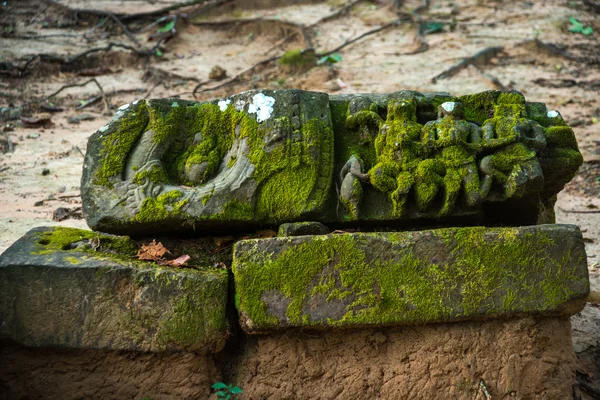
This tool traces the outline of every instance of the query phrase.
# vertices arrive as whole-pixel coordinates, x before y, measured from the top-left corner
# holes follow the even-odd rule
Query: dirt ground
[[[33,226],[56,225],[87,228],[80,216],[79,184],[87,137],[108,121],[118,106],[140,98],[171,97],[201,100],[219,98],[251,88],[297,88],[335,93],[390,92],[404,89],[448,92],[459,95],[491,89],[517,89],[529,100],[545,102],[550,109],[557,109],[574,128],[585,162],[574,179],[559,196],[556,211],[557,222],[580,225],[584,235],[593,290],[600,290],[600,40],[600,1],[489,1],[477,0],[455,1],[431,0],[427,8],[419,1],[387,1],[356,1],[216,0],[164,12],[164,8],[178,4],[173,0],[90,0],[30,1],[11,0],[0,2],[0,121],[0,245],[1,252]],[[572,318],[574,346],[591,381],[600,382],[600,328],[600,308],[590,303],[582,313]],[[341,60],[333,64],[325,62],[307,71],[292,71],[279,67],[273,59],[288,50],[314,48],[318,58],[341,46]],[[449,76],[434,78],[467,57],[473,61]],[[226,73],[225,79],[210,70],[219,65]]]

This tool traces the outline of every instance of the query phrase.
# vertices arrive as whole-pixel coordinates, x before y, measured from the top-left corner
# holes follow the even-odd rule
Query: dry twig
[[[99,82],[94,78],[92,78],[85,82],[80,84],[70,84],[62,86],[60,89],[45,97],[46,102],[51,98],[57,95],[64,90],[68,88],[77,87],[82,87],[92,82],[96,84],[99,89],[101,93],[101,97],[103,100],[105,108],[104,111],[108,111],[110,107],[103,89]]]
[[[404,19],[397,19],[382,25],[383,26],[368,31],[352,39],[346,41],[341,45],[335,48],[322,53],[317,54],[317,57],[323,57],[331,54],[337,52],[343,48],[365,37],[382,31],[394,26],[396,26],[407,21]]]
[[[561,207],[558,207],[560,210],[566,213],[585,214],[591,214],[600,213],[600,210],[571,210],[565,209]]]
[[[449,78],[453,76],[470,65],[480,62],[483,60],[487,61],[488,60],[504,50],[504,48],[500,46],[496,47],[489,47],[482,50],[476,53],[472,56],[464,58],[458,63],[443,71],[430,79],[434,83],[440,79],[444,79]]]

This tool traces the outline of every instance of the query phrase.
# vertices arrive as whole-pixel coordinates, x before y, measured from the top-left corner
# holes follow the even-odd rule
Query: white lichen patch
[[[257,122],[262,122],[267,120],[270,118],[273,111],[273,106],[275,102],[274,97],[266,96],[262,93],[258,93],[252,97],[252,102],[248,108],[248,113],[257,113]]]
[[[119,107],[117,111],[123,111],[127,109],[130,105],[128,102],[127,104],[125,104]]]
[[[173,108],[175,108],[179,107],[179,104],[177,102],[173,102],[172,105]]]
[[[558,116],[559,116],[559,115],[558,111],[555,110],[551,110],[547,112],[547,117],[550,118],[554,118]]]
[[[103,133],[107,131],[109,127],[109,125],[107,124],[105,125],[100,128],[99,127],[99,131]]]
[[[237,111],[243,111],[245,106],[245,102],[241,99],[240,99],[235,102],[234,107]]]
[[[454,110],[455,106],[455,102],[444,102],[446,103],[442,103],[441,106],[446,112],[451,112]]]
[[[226,100],[220,100],[218,103],[219,108],[221,112],[224,112],[227,108],[228,106],[231,102],[232,101],[228,99]]]

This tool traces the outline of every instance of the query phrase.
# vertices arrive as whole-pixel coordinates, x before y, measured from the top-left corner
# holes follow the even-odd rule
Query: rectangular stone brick
[[[242,327],[249,334],[291,327],[312,327],[316,328],[382,326],[442,322],[487,318],[502,318],[531,314],[571,315],[581,310],[590,289],[583,240],[578,227],[569,225],[538,225],[515,228],[488,228],[482,227],[452,228],[424,231],[383,233],[355,233],[246,240],[235,244],[233,266],[236,288],[236,301]]]
[[[168,268],[130,258],[124,250],[133,244],[128,238],[75,229],[40,227],[30,231],[0,256],[0,337],[7,337],[27,346],[56,346],[60,347],[147,351],[191,351],[203,353],[217,352],[224,346],[228,332],[226,313],[227,291],[227,272],[223,270],[203,270]],[[90,247],[99,245],[107,251],[95,251]]]

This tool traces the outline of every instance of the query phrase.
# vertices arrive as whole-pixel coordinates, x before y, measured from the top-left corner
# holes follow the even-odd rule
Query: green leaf
[[[219,390],[224,389],[228,389],[228,386],[222,382],[217,382],[211,386],[212,389]]]
[[[588,36],[593,34],[593,28],[589,26],[587,26],[580,32],[584,35]]]
[[[569,20],[571,23],[572,24],[568,29],[569,32],[577,33],[582,31],[584,27],[582,23],[581,23],[576,19],[574,17],[570,17]]]
[[[321,64],[328,63],[333,64],[342,61],[343,58],[341,54],[336,52],[323,57],[317,61],[317,64]]]
[[[236,386],[232,388],[230,392],[232,393],[230,394],[239,394],[243,392],[241,388],[237,386]]]
[[[230,400],[231,399],[231,395],[229,394],[227,394],[225,398],[225,400]]]
[[[425,35],[443,31],[444,23],[438,22],[427,22],[422,25],[423,32],[421,32]]]
[[[163,27],[157,29],[157,32],[163,33],[168,32],[174,28],[175,22],[176,21],[172,20]]]
[[[156,56],[161,57],[163,54],[161,50],[160,49],[156,49],[156,53],[155,51]]]

